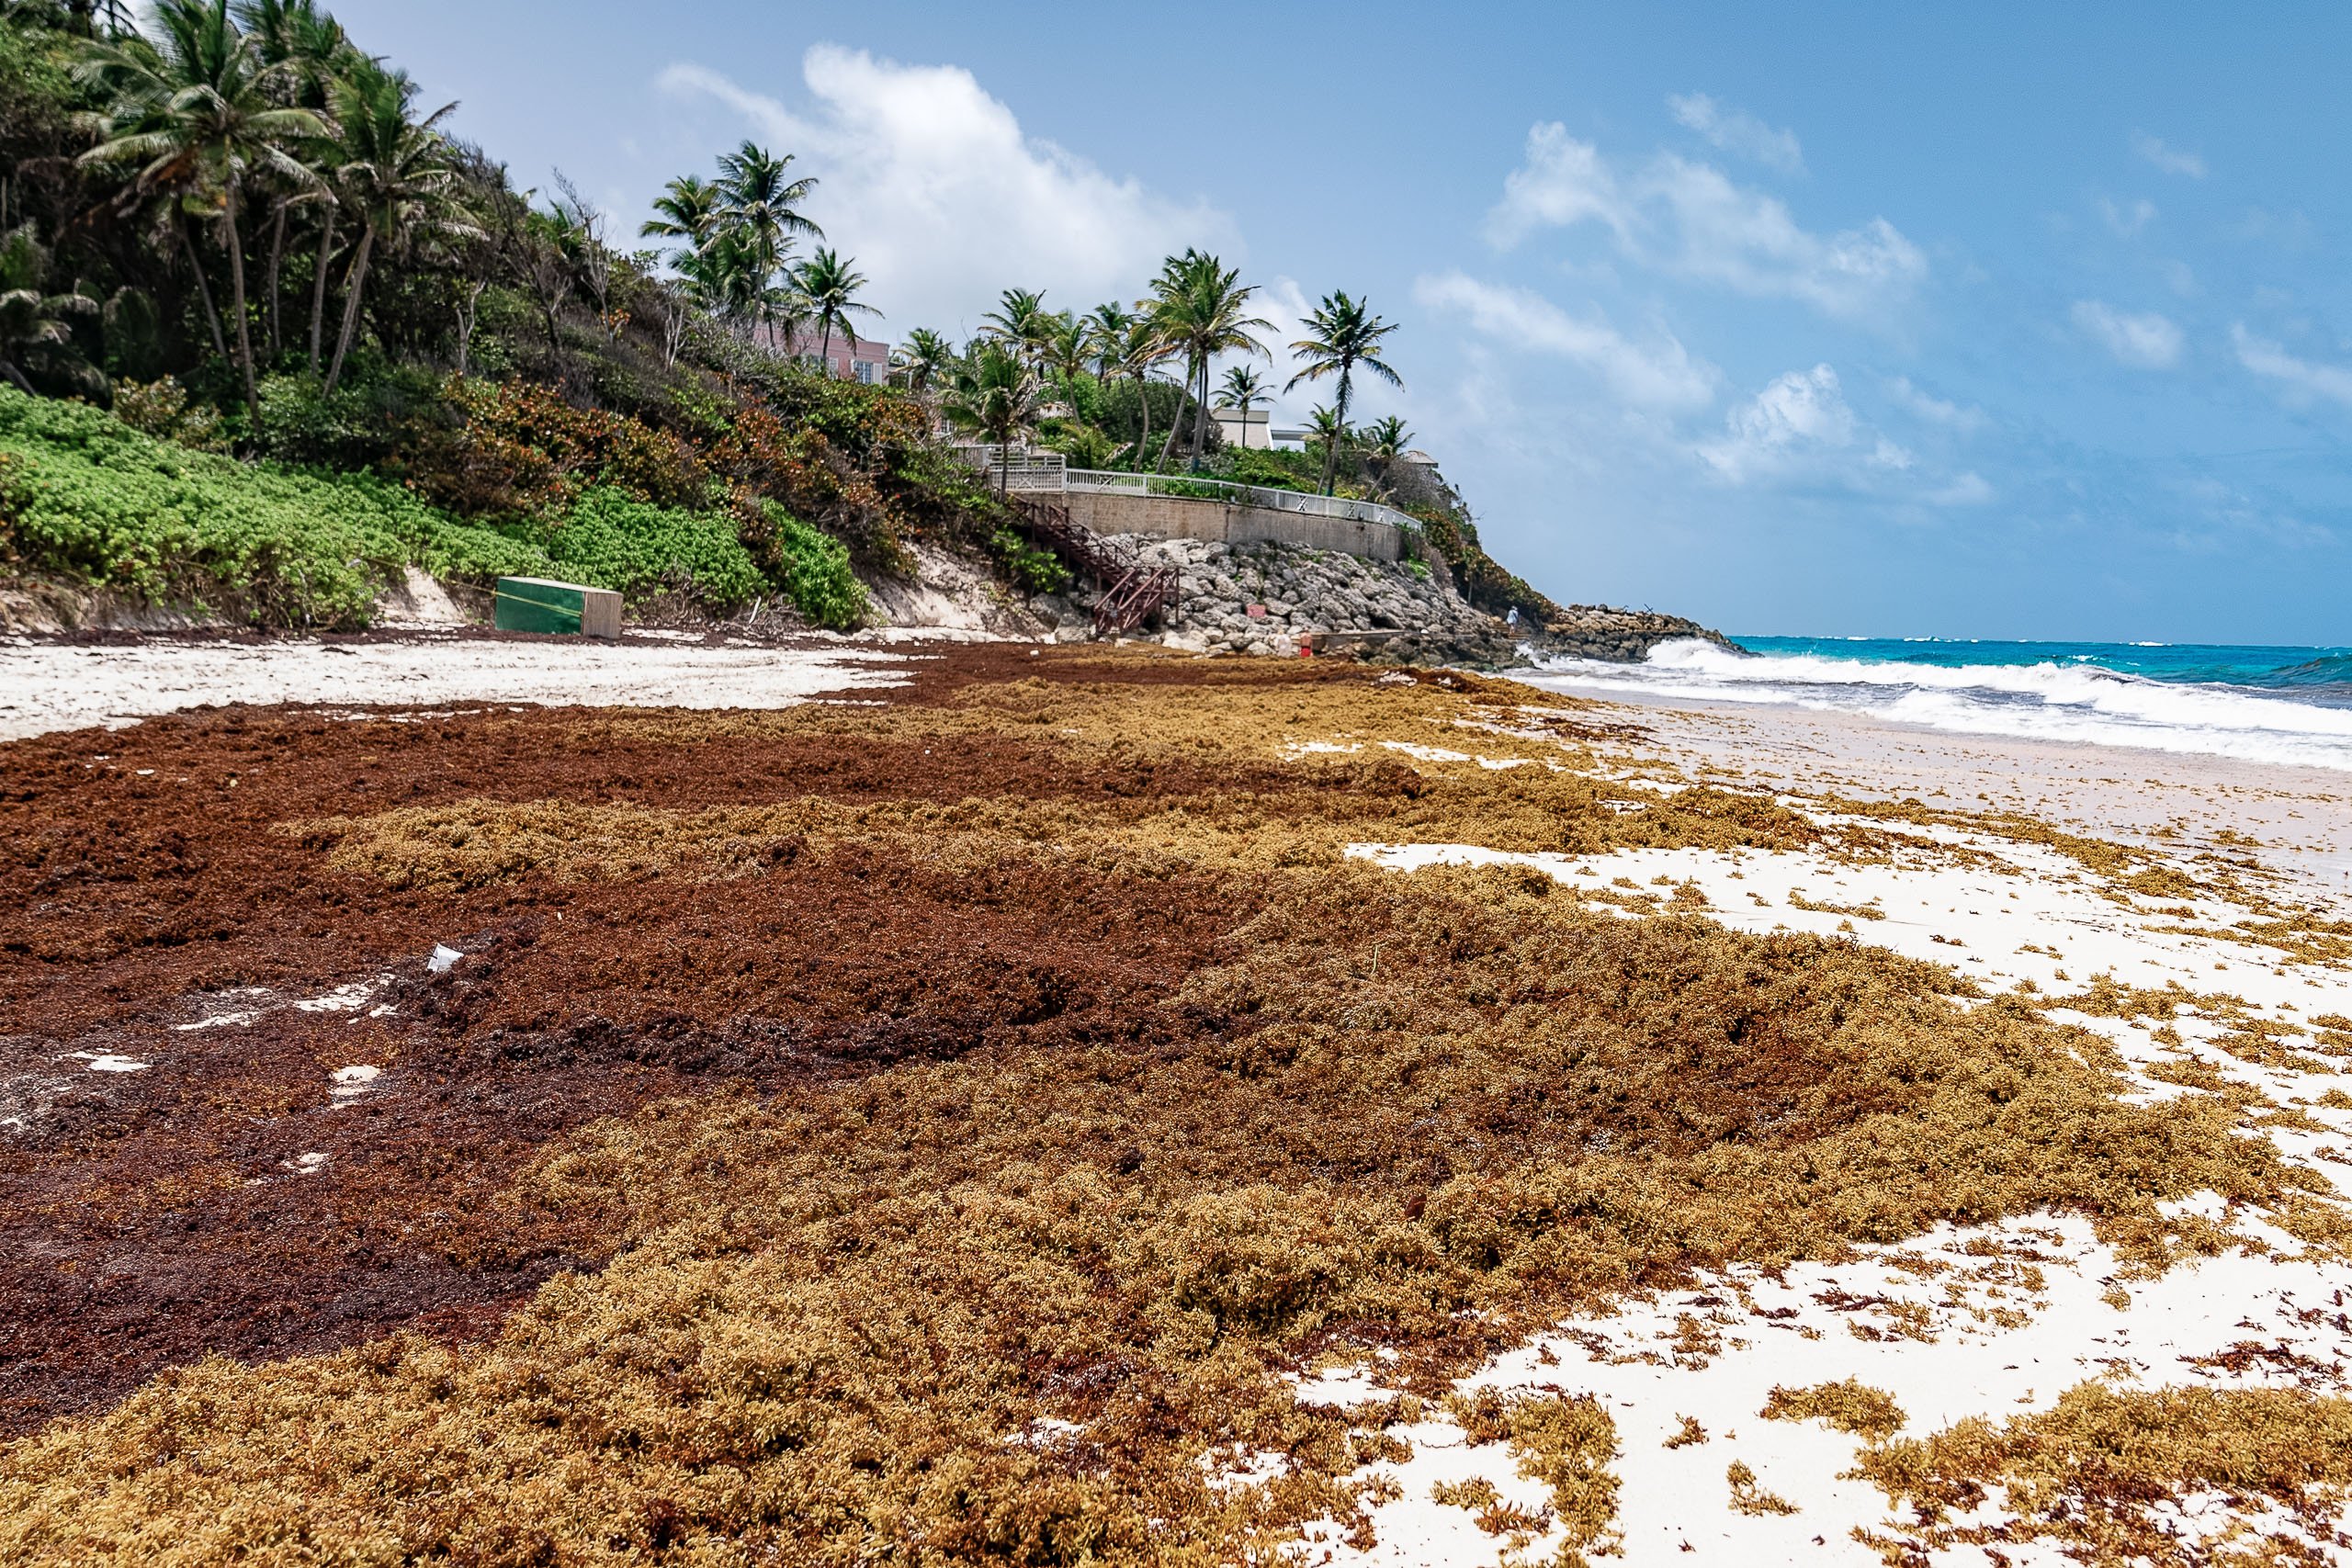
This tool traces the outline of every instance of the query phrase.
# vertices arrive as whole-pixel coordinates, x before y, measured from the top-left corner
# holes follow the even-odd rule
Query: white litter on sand
[[[428,972],[435,974],[448,973],[465,954],[444,944],[436,944],[427,962]]]
[[[853,647],[717,648],[631,637],[618,642],[521,642],[486,636],[435,636],[344,644],[296,638],[256,642],[160,638],[122,645],[86,646],[11,639],[0,642],[0,741],[94,725],[122,727],[145,717],[208,705],[282,703],[418,706],[490,701],[571,705],[770,708],[793,705],[823,694],[905,682],[909,661],[901,655]]]
[[[312,1151],[300,1154],[288,1160],[280,1162],[281,1168],[303,1175],[314,1174],[323,1169],[329,1162],[331,1156],[324,1153]]]

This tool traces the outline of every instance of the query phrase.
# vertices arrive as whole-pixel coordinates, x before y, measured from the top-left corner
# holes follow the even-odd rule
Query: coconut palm
[[[1270,395],[1267,384],[1254,367],[1245,365],[1229,367],[1217,391],[1216,406],[1238,410],[1240,413],[1245,445],[1247,440],[1250,412],[1256,403],[1266,400]]]
[[[1199,411],[1205,411],[1209,402],[1208,378],[1212,360],[1218,355],[1237,352],[1263,355],[1268,352],[1250,332],[1272,329],[1272,322],[1244,313],[1255,287],[1239,285],[1238,269],[1225,268],[1216,257],[1189,248],[1182,256],[1169,258],[1154,285],[1150,311],[1163,338],[1187,357],[1187,389]],[[1195,413],[1192,444],[1192,468],[1198,468],[1205,438],[1205,421]],[[1164,468],[1169,451],[1164,447],[1160,462]],[[1171,425],[1168,439],[1171,446],[1175,432]]]
[[[1133,313],[1114,300],[1097,306],[1083,321],[1089,352],[1092,358],[1097,378],[1106,382],[1111,378],[1114,363],[1119,358],[1126,332],[1135,319]]]
[[[1373,423],[1359,433],[1364,451],[1376,466],[1380,489],[1384,494],[1387,492],[1396,464],[1401,460],[1411,444],[1414,435],[1399,417],[1393,414]]]
[[[134,197],[161,197],[170,203],[196,275],[216,347],[226,355],[220,323],[194,241],[192,220],[199,216],[220,220],[229,258],[239,367],[249,412],[257,423],[259,415],[247,306],[242,218],[247,188],[257,177],[309,186],[318,178],[288,148],[326,134],[318,115],[284,101],[288,67],[266,62],[257,40],[238,28],[226,0],[156,0],[153,41],[137,36],[85,45],[74,70],[79,81],[106,94],[107,106],[86,118],[98,140],[79,160],[85,166],[129,171]]]
[[[1043,291],[1010,288],[1001,293],[999,308],[983,317],[983,330],[1007,342],[1024,363],[1034,368],[1041,364],[1044,349],[1052,333],[1055,317],[1043,307]]]
[[[1068,311],[1054,316],[1041,353],[1044,364],[1066,387],[1086,370],[1090,346],[1086,327]]]
[[[877,310],[855,300],[855,294],[868,282],[865,276],[854,270],[854,262],[822,247],[793,271],[792,283],[810,318],[814,320],[820,332],[820,363],[830,374],[830,341],[837,327],[850,344],[854,360],[856,339],[851,320],[852,315],[879,316]]]
[[[405,257],[428,240],[480,236],[457,193],[458,172],[447,143],[435,127],[458,107],[453,101],[419,120],[410,113],[416,87],[406,73],[363,62],[336,84],[334,97],[336,157],[335,182],[359,226],[359,238],[346,278],[345,305],[336,345],[323,386],[330,394],[337,385],[356,329],[372,258],[377,249]]]
[[[330,107],[332,86],[339,73],[357,56],[342,26],[312,0],[235,0],[232,11],[267,64],[281,68],[282,89],[294,106],[322,114]],[[282,350],[282,291],[280,282],[290,215],[297,207],[333,205],[333,191],[324,180],[280,186],[272,205],[271,233],[265,284],[271,355],[274,359]],[[322,247],[314,277],[314,322],[322,312],[324,281],[335,230],[332,210],[322,223]],[[290,150],[314,167],[322,161],[312,148],[298,144]],[[317,363],[317,332],[312,332],[311,362]]]
[[[991,337],[978,344],[968,360],[958,366],[943,408],[947,419],[959,427],[978,434],[1000,448],[1000,491],[1009,489],[1009,450],[1015,440],[1035,427],[1039,389],[1034,372],[1004,341]]]
[[[746,240],[749,257],[764,282],[785,267],[795,236],[822,239],[822,230],[798,210],[819,182],[813,177],[792,178],[789,170],[794,155],[775,156],[747,139],[736,152],[720,156],[716,187],[721,197],[720,229],[735,231]]]
[[[50,269],[50,254],[38,240],[30,221],[0,237],[0,376],[29,395],[34,389],[22,368],[29,349],[33,354],[55,354],[70,345],[73,317],[96,315],[99,302],[76,289],[58,295],[42,292]]]
[[[909,390],[921,394],[928,392],[934,384],[947,379],[956,358],[954,348],[943,335],[925,327],[910,330],[904,344],[892,355],[893,369]]]
[[[1160,333],[1157,322],[1149,316],[1130,317],[1110,361],[1111,374],[1132,378],[1136,388],[1142,421],[1130,468],[1141,471],[1144,455],[1148,449],[1150,418],[1149,384],[1153,371],[1176,352]]]
[[[1323,494],[1331,494],[1331,479],[1338,453],[1342,447],[1355,446],[1356,433],[1346,425],[1343,415],[1334,406],[1317,405],[1310,411],[1306,427],[1306,440],[1309,446],[1319,446],[1325,454],[1326,478]]]
[[[1381,358],[1381,342],[1397,328],[1368,311],[1368,301],[1352,300],[1344,291],[1337,291],[1323,298],[1306,323],[1308,334],[1288,346],[1307,362],[1285,385],[1286,391],[1303,381],[1337,376],[1337,394],[1332,406],[1336,424],[1343,431],[1351,399],[1352,376],[1359,368],[1401,389],[1401,378]],[[1339,442],[1327,443],[1323,493],[1332,493]]]
[[[680,239],[690,252],[705,246],[721,219],[726,197],[717,186],[692,174],[672,179],[651,205],[656,216],[640,224],[639,237]]]

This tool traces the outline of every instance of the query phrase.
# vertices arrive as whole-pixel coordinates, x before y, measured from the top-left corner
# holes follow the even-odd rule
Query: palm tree
[[[1169,258],[1156,285],[1150,310],[1163,338],[1187,355],[1187,390],[1195,396],[1191,466],[1197,470],[1205,440],[1205,423],[1202,415],[1209,404],[1209,366],[1216,355],[1237,352],[1265,355],[1268,350],[1250,334],[1252,330],[1272,330],[1271,321],[1243,313],[1255,287],[1239,285],[1238,269],[1226,269],[1216,257],[1190,249],[1181,257]],[[1168,438],[1171,446],[1176,430],[1171,426]],[[1160,462],[1164,466],[1168,454],[1164,448]]]
[[[1141,471],[1148,442],[1150,422],[1149,384],[1152,371],[1174,353],[1150,316],[1130,317],[1109,366],[1113,373],[1132,378],[1136,388],[1142,422],[1130,465],[1135,471]]]
[[[1377,465],[1381,490],[1385,494],[1394,466],[1410,446],[1413,435],[1399,417],[1392,414],[1375,422],[1361,432],[1366,453]]]
[[[21,366],[28,348],[41,354],[55,351],[70,344],[72,329],[69,317],[95,315],[100,309],[98,302],[76,289],[62,295],[41,292],[50,268],[50,254],[40,243],[29,220],[0,238],[0,376],[28,395],[35,391]]]
[[[853,261],[840,257],[833,250],[820,248],[810,260],[800,265],[793,274],[794,288],[820,331],[820,363],[830,375],[830,341],[837,326],[850,345],[854,362],[856,339],[850,318],[854,315],[879,316],[877,310],[856,301],[854,296],[868,282],[865,276],[854,270]]]
[[[1342,446],[1353,445],[1357,434],[1347,426],[1341,414],[1336,408],[1327,405],[1317,405],[1310,411],[1306,430],[1307,444],[1311,446],[1320,446],[1325,454],[1326,478],[1323,494],[1331,494],[1331,479],[1338,453]]]
[[[337,343],[323,387],[331,394],[337,384],[356,329],[373,252],[379,247],[404,256],[425,240],[481,236],[455,193],[458,173],[447,141],[435,128],[458,106],[451,102],[419,121],[410,116],[416,85],[405,73],[366,62],[336,85],[334,102],[338,164],[335,178],[360,225],[358,243],[346,278],[345,305]]]
[[[651,205],[657,216],[640,224],[639,237],[677,239],[684,241],[688,249],[696,251],[706,244],[721,218],[725,198],[717,186],[695,175],[686,175],[672,179]]]
[[[968,360],[958,366],[943,412],[957,426],[976,432],[1000,447],[1000,491],[1009,489],[1009,450],[1015,439],[1034,427],[1038,399],[1037,380],[1029,367],[1001,340],[987,339],[978,344]]]
[[[908,389],[921,395],[929,391],[934,382],[944,380],[950,373],[957,355],[944,335],[924,327],[910,331],[905,343],[893,356],[893,369],[899,373]]]
[[[1034,367],[1041,363],[1045,345],[1049,340],[1055,318],[1043,307],[1043,292],[1008,288],[1001,295],[999,309],[983,317],[983,329],[1009,343],[1023,362]]]
[[[1042,350],[1043,363],[1066,387],[1086,369],[1089,348],[1087,331],[1081,322],[1065,310],[1054,316]]]
[[[1401,378],[1380,357],[1380,344],[1397,328],[1368,311],[1368,301],[1354,301],[1342,290],[1323,298],[1306,323],[1308,335],[1288,345],[1294,354],[1305,356],[1307,362],[1285,385],[1285,392],[1303,380],[1317,380],[1329,374],[1338,377],[1337,394],[1333,408],[1335,424],[1343,431],[1351,398],[1351,378],[1358,368],[1371,373],[1400,389]],[[1323,493],[1331,494],[1335,474],[1338,441],[1327,445]]]
[[[1083,321],[1089,351],[1092,356],[1098,379],[1108,381],[1121,352],[1125,333],[1135,319],[1133,313],[1114,300],[1098,306]]]
[[[1216,407],[1238,409],[1241,418],[1244,446],[1247,445],[1250,412],[1256,403],[1267,400],[1269,393],[1266,383],[1253,367],[1245,365],[1229,367],[1218,390]]]
[[[283,70],[283,89],[294,106],[322,114],[330,107],[333,82],[356,54],[340,23],[311,0],[235,0],[232,10],[248,36],[255,39],[264,62]],[[271,236],[265,287],[268,310],[270,353],[274,359],[282,350],[282,293],[280,280],[290,211],[300,205],[333,205],[333,190],[322,180],[282,186],[272,205]],[[322,311],[323,282],[335,228],[331,211],[323,225],[324,243],[314,281],[314,321]],[[321,160],[306,148],[294,149],[314,168]],[[312,332],[311,362],[317,363],[317,332]]]
[[[819,182],[815,177],[791,178],[792,153],[777,157],[747,140],[736,152],[720,156],[716,187],[721,198],[720,227],[736,231],[748,238],[750,257],[764,278],[783,269],[795,235],[823,239],[821,229],[798,210]]]
[[[78,79],[108,94],[108,106],[87,119],[100,140],[78,160],[86,166],[132,169],[133,192],[165,197],[175,211],[218,348],[226,349],[189,221],[196,216],[218,217],[222,223],[230,265],[237,355],[250,415],[259,418],[247,307],[241,213],[247,185],[258,175],[304,186],[317,179],[287,147],[327,133],[317,114],[282,102],[287,67],[264,61],[257,40],[238,28],[226,0],[156,0],[156,42],[140,37],[87,44],[74,69]]]

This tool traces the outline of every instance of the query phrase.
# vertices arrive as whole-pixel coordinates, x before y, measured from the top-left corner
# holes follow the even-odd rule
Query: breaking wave
[[[1758,651],[1743,652],[1692,639],[1663,643],[1638,665],[1557,659],[1544,663],[1534,683],[1643,700],[1680,699],[1781,705],[1852,712],[1937,730],[2208,754],[2247,761],[2352,770],[2352,657],[2340,650],[2177,648],[2161,645],[1978,644],[1875,642],[1850,648],[1827,639],[1751,639]]]

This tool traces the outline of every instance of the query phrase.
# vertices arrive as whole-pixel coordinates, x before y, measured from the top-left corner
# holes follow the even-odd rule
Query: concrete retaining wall
[[[1072,490],[1057,496],[1074,522],[1100,534],[1129,534],[1237,544],[1271,542],[1350,554],[1367,559],[1394,562],[1424,552],[1420,542],[1392,525],[1309,515],[1193,498]]]

